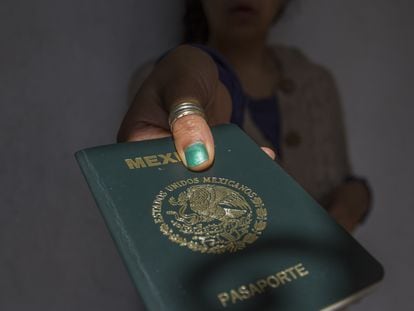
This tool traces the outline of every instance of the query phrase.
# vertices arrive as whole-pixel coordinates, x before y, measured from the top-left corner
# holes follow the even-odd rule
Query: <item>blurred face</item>
[[[206,15],[209,26],[210,35],[214,37],[218,37],[222,39],[237,40],[261,38],[266,35],[275,17],[279,11],[282,5],[285,0],[202,0],[203,7]]]

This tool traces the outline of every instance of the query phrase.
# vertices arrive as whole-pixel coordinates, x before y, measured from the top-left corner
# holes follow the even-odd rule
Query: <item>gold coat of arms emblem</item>
[[[178,181],[167,186],[156,196],[152,208],[152,215],[155,223],[159,225],[160,231],[173,242],[197,252],[218,254],[226,252],[236,252],[255,242],[266,228],[267,220],[267,211],[264,203],[257,193],[250,188],[231,179],[215,177],[203,177]]]

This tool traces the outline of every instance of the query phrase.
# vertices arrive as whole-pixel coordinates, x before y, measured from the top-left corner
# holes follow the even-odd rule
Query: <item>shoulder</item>
[[[308,57],[303,51],[296,47],[284,45],[276,44],[270,46],[270,50],[274,57],[281,67],[282,71],[290,78],[302,80],[305,79],[319,80],[320,79],[325,80],[329,80],[333,81],[333,77],[330,71],[324,66],[315,62]]]

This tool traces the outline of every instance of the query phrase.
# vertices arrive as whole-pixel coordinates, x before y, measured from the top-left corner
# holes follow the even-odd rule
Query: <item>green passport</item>
[[[287,174],[235,125],[222,125],[212,129],[216,147],[216,157],[213,167],[203,172],[191,172],[182,165],[170,138],[140,142],[116,144],[85,149],[75,154],[114,240],[133,280],[148,309],[155,310],[335,310],[364,295],[383,278],[383,268],[357,241],[332,220],[328,214]]]

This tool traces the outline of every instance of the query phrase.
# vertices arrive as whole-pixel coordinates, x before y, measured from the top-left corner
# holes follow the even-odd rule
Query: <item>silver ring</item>
[[[168,120],[170,128],[171,129],[176,121],[180,118],[189,115],[198,115],[204,118],[205,120],[205,114],[203,108],[201,107],[197,104],[189,102],[184,102],[175,106],[170,112]]]

